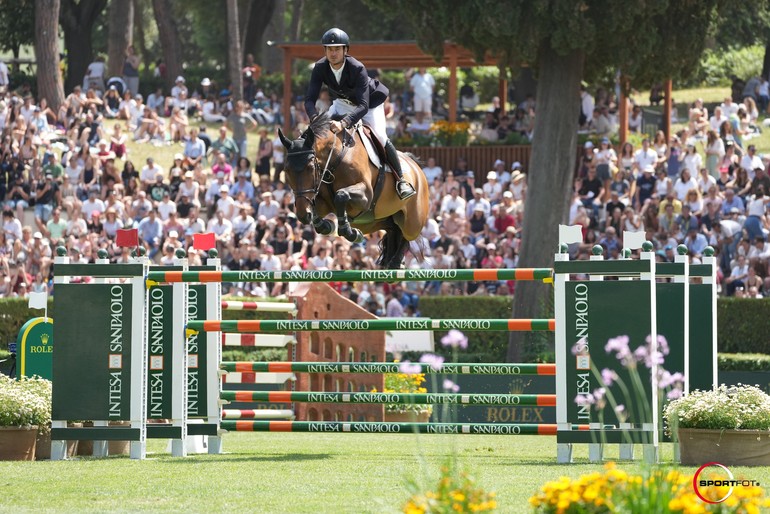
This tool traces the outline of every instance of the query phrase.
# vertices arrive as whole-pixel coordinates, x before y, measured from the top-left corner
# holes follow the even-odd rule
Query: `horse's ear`
[[[304,140],[304,144],[303,146],[307,149],[312,149],[314,144],[315,134],[310,130],[306,130],[304,134],[303,135]]]
[[[291,145],[291,141],[287,138],[285,136],[280,128],[278,130],[278,134],[280,139],[284,146],[288,149],[290,149]]]

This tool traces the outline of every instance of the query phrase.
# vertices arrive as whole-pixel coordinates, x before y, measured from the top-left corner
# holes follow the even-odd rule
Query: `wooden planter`
[[[412,411],[404,412],[389,412],[385,411],[383,420],[386,422],[400,423],[401,422],[408,422],[427,423],[429,420],[431,415],[431,411],[424,411],[416,412]]]
[[[677,432],[680,445],[681,464],[699,466],[709,462],[716,462],[728,466],[770,466],[770,431],[748,430],[716,430],[679,428]]]
[[[38,432],[35,453],[35,460],[47,460],[51,458],[51,437],[50,432],[44,433]],[[67,440],[67,459],[77,455],[78,444],[78,440]],[[68,428],[80,428],[84,425],[81,423],[68,423]]]
[[[36,437],[38,430],[37,425],[28,427],[0,427],[0,460],[6,461],[11,460],[22,460],[31,461],[35,460]]]

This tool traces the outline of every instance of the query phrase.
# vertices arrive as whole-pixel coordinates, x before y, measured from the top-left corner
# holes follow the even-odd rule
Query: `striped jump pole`
[[[556,394],[473,394],[451,393],[394,393],[380,392],[374,393],[364,392],[358,393],[324,392],[261,391],[222,391],[220,397],[224,400],[242,402],[259,402],[290,403],[295,402],[324,403],[368,404],[377,403],[400,404],[426,404],[437,405],[441,404],[472,405],[539,406],[552,407],[556,405]]]
[[[222,310],[237,311],[255,311],[277,313],[296,313],[297,309],[296,305],[292,303],[280,302],[252,302],[230,301],[222,301],[221,306]]]
[[[399,318],[397,319],[349,320],[233,320],[205,320],[188,322],[187,329],[196,332],[211,332],[248,333],[296,331],[392,331],[398,330],[427,331],[456,329],[466,331],[555,331],[555,319],[439,319],[417,318]]]
[[[231,431],[276,432],[316,432],[359,433],[388,433],[455,434],[502,435],[557,435],[557,424],[507,424],[485,423],[474,424],[458,423],[408,423],[368,422],[328,422],[324,421],[314,422],[278,421],[227,420],[222,422],[221,428]],[[579,425],[578,430],[588,430],[588,425]]]
[[[427,269],[401,270],[306,270],[284,271],[150,271],[147,275],[147,285],[152,286],[161,283],[190,282],[362,282],[432,281],[505,281],[509,280],[528,281],[540,280],[546,282],[552,282],[553,270],[550,268],[521,268],[519,269],[449,269],[445,270]]]
[[[290,380],[294,380],[296,376],[292,373],[271,373],[228,372],[223,375],[222,380],[223,384],[283,384]]]
[[[260,420],[271,419],[293,419],[295,415],[293,411],[289,409],[222,409],[222,419],[228,420],[239,419],[256,419]]]
[[[251,372],[290,373],[296,372],[313,373],[401,373],[401,363],[305,362],[224,362],[220,365],[222,370],[229,372],[247,373]],[[435,370],[429,363],[416,363],[409,366],[421,366],[419,373],[434,374],[473,374],[496,375],[544,375],[553,376],[557,373],[555,364],[536,364],[532,363],[518,364],[508,363],[496,364],[444,363],[440,370]]]

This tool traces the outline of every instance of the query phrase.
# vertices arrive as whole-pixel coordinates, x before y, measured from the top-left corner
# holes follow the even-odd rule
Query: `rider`
[[[344,116],[340,121],[331,121],[330,128],[333,133],[352,126],[362,118],[384,147],[388,161],[396,177],[396,191],[400,199],[405,200],[416,194],[414,187],[404,179],[397,150],[386,134],[386,122],[383,104],[389,93],[387,88],[377,80],[370,78],[364,65],[360,62],[347,54],[349,47],[349,37],[345,32],[337,28],[332,28],[324,34],[321,41],[325,49],[325,57],[317,61],[313,69],[305,100],[306,111],[311,120],[318,115],[315,105],[323,83],[327,86],[331,95],[334,100],[330,109],[330,115]]]

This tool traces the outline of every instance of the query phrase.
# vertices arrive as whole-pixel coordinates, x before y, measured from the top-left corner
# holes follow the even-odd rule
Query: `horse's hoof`
[[[316,232],[322,235],[328,235],[332,233],[334,229],[333,223],[330,220],[324,219],[318,223],[313,225]]]
[[[351,229],[348,225],[347,230],[338,233],[347,240],[352,243],[359,243],[363,241],[364,237],[362,233],[359,229]]]

